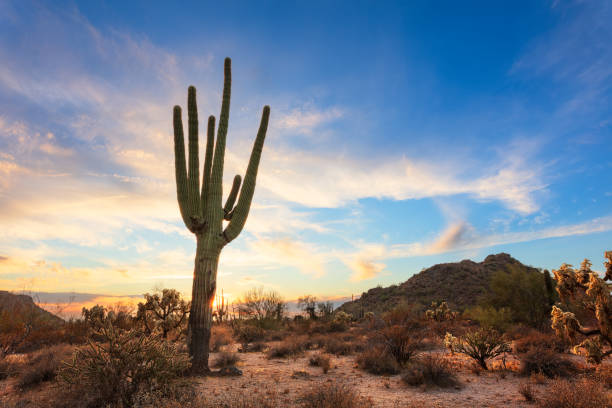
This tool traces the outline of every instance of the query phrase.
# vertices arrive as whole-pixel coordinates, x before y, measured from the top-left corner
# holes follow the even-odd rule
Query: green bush
[[[492,329],[482,328],[468,333],[457,339],[451,335],[447,340],[450,344],[452,351],[469,356],[475,360],[482,369],[489,370],[486,361],[500,355],[511,351],[509,344],[498,332]]]
[[[491,306],[476,306],[466,311],[466,316],[480,323],[481,326],[490,328],[501,332],[505,332],[512,326],[513,322],[512,311],[508,308],[503,308],[497,309]]]
[[[546,279],[546,274],[535,270],[517,266],[510,266],[508,271],[499,271],[492,276],[490,283],[490,291],[482,301],[482,306],[499,311],[506,309],[510,315],[510,322],[517,323],[522,323],[535,328],[542,328],[547,325],[552,305],[556,299],[550,279]],[[491,326],[499,330],[506,330],[504,328]],[[497,320],[500,324],[503,320]]]

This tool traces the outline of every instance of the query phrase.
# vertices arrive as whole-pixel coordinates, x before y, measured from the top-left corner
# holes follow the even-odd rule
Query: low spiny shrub
[[[549,378],[562,377],[567,377],[575,374],[577,370],[574,364],[570,361],[563,358],[558,354],[550,349],[538,347],[530,349],[527,353],[520,355],[520,373],[525,376],[528,376],[534,373],[542,374]]]
[[[134,331],[124,331],[107,324],[97,329],[97,337],[104,340],[100,342],[89,341],[87,346],[76,351],[71,362],[60,369],[59,376],[62,382],[73,388],[75,392],[80,392],[103,404],[121,404],[128,407],[134,404],[133,398],[142,387],[151,390],[162,390],[169,387],[172,381],[184,373],[189,366],[189,360],[187,356],[178,352],[174,345],[156,336],[140,336]]]

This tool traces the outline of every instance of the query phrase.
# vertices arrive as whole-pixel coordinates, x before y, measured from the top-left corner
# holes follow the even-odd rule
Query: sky
[[[224,57],[232,57],[232,98],[224,177],[225,195],[235,174],[244,174],[263,105],[271,105],[271,116],[251,211],[244,232],[221,252],[218,285],[231,300],[253,286],[276,290],[291,300],[308,293],[326,299],[349,298],[373,287],[399,283],[432,264],[472,259],[479,262],[491,253],[507,252],[525,264],[551,269],[587,258],[601,271],[604,251],[612,248],[612,3],[605,1],[444,2],[294,1],[161,2],[151,1],[48,2],[0,0],[0,289],[40,293],[50,302],[68,296],[89,303],[135,299],[155,288],[173,287],[190,297],[196,239],[181,222],[175,190],[171,107],[186,104],[187,86],[197,86],[200,118],[220,113]]]

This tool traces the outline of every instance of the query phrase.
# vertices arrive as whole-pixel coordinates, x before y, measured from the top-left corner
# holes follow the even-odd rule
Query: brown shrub
[[[526,353],[520,355],[520,371],[521,375],[528,376],[534,373],[538,373],[546,376],[550,378],[559,377],[568,377],[577,372],[577,370],[572,362],[563,358],[553,350],[546,348],[532,348]]]
[[[436,355],[427,355],[410,364],[402,377],[403,382],[411,386],[435,386],[443,388],[454,387],[459,387],[460,383],[455,375],[451,370],[449,363],[443,357]]]
[[[369,408],[373,407],[372,401],[361,396],[351,387],[345,384],[332,383],[328,384],[315,386],[303,394],[299,400],[303,408]]]
[[[37,353],[31,356],[27,364],[23,365],[20,370],[17,385],[19,389],[24,390],[35,386],[43,382],[51,381],[55,378],[63,360],[68,359],[72,350],[68,347],[59,345],[52,347]]]
[[[531,402],[535,399],[533,387],[532,387],[531,383],[527,382],[521,382],[518,387],[518,389],[519,393],[523,396],[526,401]]]
[[[562,339],[552,333],[545,333],[535,330],[531,330],[525,335],[516,339],[513,344],[514,353],[527,353],[531,348],[544,349],[549,349],[558,352],[563,352],[565,349],[565,345]]]
[[[231,344],[233,341],[231,330],[228,326],[222,325],[216,325],[212,327],[210,343],[210,352],[218,352],[221,348],[223,346]]]
[[[537,406],[541,408],[593,408],[612,407],[612,402],[608,397],[602,385],[592,380],[584,379],[573,382],[562,379],[557,379],[552,381],[543,397],[537,399]]]
[[[360,368],[372,374],[379,375],[391,374],[391,375],[399,373],[400,367],[395,358],[388,353],[387,353],[385,349],[380,347],[373,347],[362,352],[357,358],[357,363]]]
[[[378,339],[379,344],[383,345],[387,351],[387,353],[394,357],[399,364],[402,365],[408,362],[422,347],[423,332],[415,331],[415,327],[408,325],[394,325],[385,327],[379,331],[375,339]]]
[[[261,341],[265,340],[265,331],[261,328],[251,324],[242,322],[235,325],[233,331],[234,336],[237,341],[241,344],[246,351],[247,347],[246,346],[250,343]]]
[[[349,341],[345,341],[339,338],[333,337],[324,340],[323,346],[326,352],[336,355],[349,355],[353,353],[355,349],[355,347],[353,343]]]
[[[234,366],[240,361],[240,357],[236,353],[228,352],[220,352],[216,358],[213,363],[213,367],[220,368]]]
[[[271,347],[267,354],[267,359],[278,358],[285,358],[290,356],[294,356],[300,354],[304,351],[304,343],[299,339],[294,338],[290,338],[286,340],[275,346]]]
[[[324,373],[327,373],[331,367],[330,360],[329,356],[328,356],[324,354],[318,353],[312,355],[309,360],[309,365],[312,366],[320,367],[322,368]]]

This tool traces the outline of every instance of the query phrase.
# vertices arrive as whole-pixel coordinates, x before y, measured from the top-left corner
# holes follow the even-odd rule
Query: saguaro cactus
[[[257,172],[268,124],[270,109],[268,105],[264,107],[259,128],[249,161],[245,177],[241,188],[241,177],[236,174],[228,199],[223,207],[222,202],[222,181],[227,131],[228,127],[231,87],[231,60],[226,57],[224,69],[224,84],[220,118],[215,143],[215,116],[208,117],[207,138],[201,187],[199,179],[198,132],[198,118],[195,87],[190,86],[188,90],[188,146],[189,158],[186,164],[181,108],[174,106],[174,140],[177,195],[181,216],[186,226],[196,237],[197,244],[189,321],[189,351],[192,361],[192,370],[196,373],[204,373],[209,371],[208,362],[212,317],[212,306],[215,295],[218,263],[221,249],[238,236],[245,224],[249,211],[255,187]],[[223,229],[223,220],[227,220],[229,224]]]

